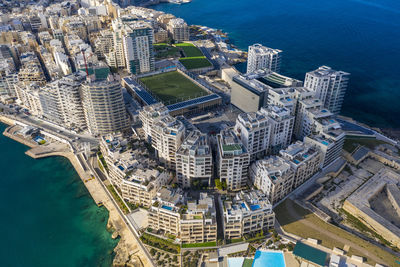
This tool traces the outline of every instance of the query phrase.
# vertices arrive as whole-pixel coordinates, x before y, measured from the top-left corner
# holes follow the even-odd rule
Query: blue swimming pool
[[[252,267],[286,267],[285,263],[283,253],[279,251],[263,251],[257,250],[255,254],[255,255]]]
[[[164,205],[162,205],[162,208],[168,210],[170,210],[171,212],[172,208],[172,207]]]

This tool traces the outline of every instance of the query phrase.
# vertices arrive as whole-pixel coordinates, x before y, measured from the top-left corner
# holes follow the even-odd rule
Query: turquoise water
[[[186,20],[189,24],[201,24],[226,31],[237,46],[242,49],[247,49],[247,46],[256,42],[275,48],[284,50],[281,72],[294,77],[303,80],[305,72],[315,69],[321,65],[326,65],[352,73],[348,92],[346,96],[342,114],[354,117],[358,120],[374,126],[400,128],[400,69],[397,64],[400,60],[400,0],[302,0],[255,0],[251,1],[235,0],[194,0],[190,3],[182,5],[168,4],[154,5],[155,9],[171,13]]]
[[[90,196],[86,188],[68,160],[58,157],[35,160],[23,154],[28,148],[2,135],[6,125],[0,124],[0,153],[1,157],[0,166],[1,171],[0,180],[1,184],[0,191],[0,235],[3,241],[0,250],[1,266],[27,266],[31,267],[62,266],[111,266],[112,260],[112,252],[118,241],[111,239],[111,234],[105,230],[109,212],[104,208],[98,208]]]
[[[252,267],[283,267],[287,266],[285,264],[284,257],[282,252],[264,251],[257,250],[255,254],[253,263]]]

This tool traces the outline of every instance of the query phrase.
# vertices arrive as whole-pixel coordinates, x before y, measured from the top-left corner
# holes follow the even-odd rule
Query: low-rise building
[[[242,191],[238,193],[231,199],[224,201],[224,231],[225,239],[234,239],[241,238],[245,235],[250,235],[273,228],[274,224],[275,215],[272,209],[272,207],[266,195],[259,190],[256,190],[246,193]]]
[[[217,238],[217,229],[215,205],[213,196],[210,196],[205,193],[200,193],[199,198],[195,200],[188,200],[183,195],[181,189],[162,188],[154,199],[148,214],[149,227],[155,230],[161,230],[165,233],[171,234],[176,236],[180,239],[182,243],[193,243],[216,242]]]

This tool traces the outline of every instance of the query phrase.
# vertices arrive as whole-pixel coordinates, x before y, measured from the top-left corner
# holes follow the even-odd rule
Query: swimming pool
[[[279,251],[265,251],[257,250],[255,254],[255,255],[252,267],[286,267],[285,263],[283,253]]]
[[[228,258],[228,267],[242,267],[244,261],[244,257],[235,257],[231,258]]]

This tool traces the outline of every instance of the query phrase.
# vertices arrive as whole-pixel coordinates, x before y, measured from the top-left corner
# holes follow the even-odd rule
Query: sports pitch
[[[165,105],[169,105],[184,101],[195,98],[207,95],[209,93],[194,83],[183,75],[177,71],[173,71],[169,72],[146,77],[140,78],[141,81],[146,85],[148,89],[151,93],[159,98]]]

